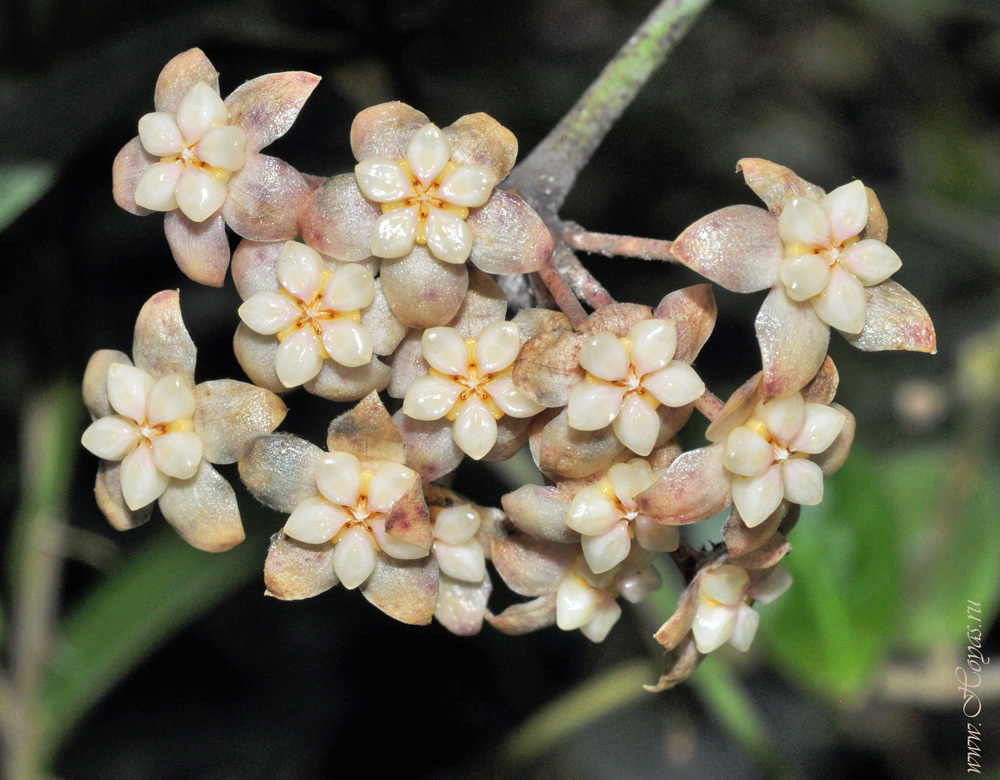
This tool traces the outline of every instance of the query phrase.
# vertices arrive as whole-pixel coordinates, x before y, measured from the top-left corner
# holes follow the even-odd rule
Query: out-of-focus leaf
[[[793,552],[785,561],[795,580],[793,587],[771,606],[759,606],[762,617],[758,640],[763,640],[780,667],[807,687],[816,688],[838,699],[856,694],[885,655],[896,632],[900,591],[897,528],[881,477],[882,467],[856,447],[846,465],[827,482],[825,499],[819,506],[803,508],[802,517],[791,536]]]
[[[33,163],[32,164],[0,165],[0,232],[8,226],[48,191],[54,181],[55,169],[50,163]]]
[[[231,551],[216,555],[192,549],[169,530],[163,530],[99,587],[68,617],[43,698],[47,750],[50,755],[83,714],[167,638],[199,617],[240,586],[259,576],[268,538],[263,532],[249,533],[246,541]]]
[[[898,634],[902,641],[918,648],[949,647],[964,642],[966,631],[966,606],[969,599],[984,606],[981,629],[988,626],[992,615],[985,610],[997,604],[995,596],[1000,589],[1000,542],[996,530],[996,514],[1000,501],[1000,474],[975,463],[963,463],[961,452],[943,446],[932,449],[902,453],[884,465],[883,477],[889,487],[900,531],[902,561],[908,573],[906,593]]]

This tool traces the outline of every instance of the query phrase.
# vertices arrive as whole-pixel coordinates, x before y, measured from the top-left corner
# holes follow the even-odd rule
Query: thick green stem
[[[514,189],[546,219],[555,216],[572,188],[577,176],[607,134],[672,48],[683,36],[693,21],[710,0],[662,0],[573,107],[509,177],[506,184]]]

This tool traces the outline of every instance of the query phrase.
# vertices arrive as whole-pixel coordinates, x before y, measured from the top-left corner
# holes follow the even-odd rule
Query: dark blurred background
[[[561,215],[593,230],[670,239],[709,210],[756,199],[733,169],[744,155],[774,159],[828,189],[858,177],[876,190],[890,219],[889,243],[904,260],[895,278],[923,302],[938,328],[938,355],[860,354],[834,334],[830,349],[843,378],[838,399],[859,417],[857,453],[792,536],[795,589],[765,612],[756,644],[747,657],[722,649],[688,686],[654,696],[637,688],[656,679],[659,655],[650,633],[672,611],[672,594],[626,615],[602,646],[552,628],[530,637],[453,637],[439,627],[402,627],[341,588],[300,604],[264,599],[260,571],[267,537],[284,521],[240,493],[250,552],[214,577],[219,558],[193,553],[161,580],[136,563],[151,546],[181,545],[160,518],[126,535],[110,530],[91,499],[96,459],[81,450],[68,478],[70,541],[58,616],[72,638],[73,617],[101,592],[134,604],[170,602],[169,618],[122,649],[58,750],[52,772],[65,780],[201,778],[329,778],[354,770],[419,778],[846,778],[864,770],[873,778],[949,778],[966,774],[966,724],[954,669],[965,661],[967,600],[980,602],[987,622],[998,613],[999,580],[997,422],[1000,391],[1000,3],[938,0],[718,0],[708,8],[606,140],[580,178]],[[407,101],[444,126],[463,114],[485,110],[516,133],[523,158],[570,106],[653,7],[651,0],[579,0],[379,2],[122,2],[118,0],[6,0],[0,10],[0,255],[7,278],[0,291],[0,492],[6,542],[23,488],[24,408],[61,378],[78,382],[90,353],[99,348],[131,349],[131,330],[140,305],[157,290],[180,287],[185,319],[200,352],[198,380],[243,376],[230,350],[239,299],[234,290],[201,288],[183,277],[170,257],[159,217],[134,218],[111,200],[111,162],[151,106],[155,76],[172,55],[199,45],[220,71],[222,95],[263,72],[309,70],[324,78],[289,134],[267,149],[306,172],[327,176],[352,169],[348,130],[359,109],[391,98]],[[759,367],[752,322],[764,295],[738,296],[716,289],[721,317],[697,368],[723,399]],[[698,281],[691,272],[654,263],[584,258],[616,297],[653,305],[671,289]],[[983,776],[1000,777],[1000,676],[995,662],[982,680]],[[318,442],[337,408],[298,392],[283,428]],[[455,486],[490,504],[510,488],[511,471],[464,465]],[[73,677],[74,647],[63,643],[46,672],[56,680]],[[101,624],[112,661],[131,617]],[[0,603],[14,601],[19,584],[5,574]],[[710,520],[691,541],[721,538]],[[139,601],[114,584],[130,581]],[[984,652],[999,654],[995,631]]]

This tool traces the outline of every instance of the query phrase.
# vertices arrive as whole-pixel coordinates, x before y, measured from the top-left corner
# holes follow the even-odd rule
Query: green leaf
[[[30,163],[32,164],[0,165],[0,232],[12,223],[27,209],[45,195],[52,185],[55,177],[55,169],[50,163]]]
[[[1000,540],[996,533],[996,509],[1000,504],[1000,473],[977,462],[966,462],[968,458],[958,448],[941,447],[902,454],[885,463],[884,477],[890,488],[900,532],[902,558],[907,571],[906,610],[902,615],[899,640],[911,647],[924,649],[955,646],[964,642],[966,633],[966,607],[969,600],[981,603],[983,627],[987,626],[997,607],[996,595],[1000,590]]]
[[[165,528],[99,587],[67,618],[49,682],[42,697],[46,733],[45,751],[51,758],[61,741],[88,709],[170,636],[212,608],[240,586],[260,576],[268,538],[260,531],[232,550],[221,554],[205,553],[190,547]]]
[[[897,528],[880,474],[869,456],[856,446],[847,464],[826,483],[826,497],[818,507],[803,508],[802,519],[790,536],[793,552],[785,561],[795,580],[793,587],[773,605],[759,607],[763,621],[757,638],[762,639],[780,666],[803,684],[839,699],[856,694],[884,657],[896,630],[900,591]]]

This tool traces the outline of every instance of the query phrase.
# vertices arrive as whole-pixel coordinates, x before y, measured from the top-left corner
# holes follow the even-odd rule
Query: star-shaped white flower
[[[407,255],[416,243],[425,244],[433,255],[443,261],[456,264],[464,263],[470,255],[473,239],[471,230],[466,223],[469,208],[482,206],[488,199],[497,181],[496,175],[487,167],[477,164],[457,165],[451,161],[451,145],[442,131],[433,124],[426,124],[411,137],[405,159],[372,158],[359,163],[355,170],[358,187],[368,199],[382,204],[383,215],[376,221],[371,240],[371,255],[384,258],[395,258]]]
[[[158,111],[144,115],[139,122],[139,140],[146,152],[161,159],[143,173],[136,187],[134,199],[139,206],[156,211],[171,211],[178,208],[193,222],[203,222],[221,208],[227,197],[227,184],[232,174],[242,168],[246,159],[246,136],[242,128],[229,124],[228,109],[219,94],[205,82],[199,82],[192,87],[181,101],[175,114]]]
[[[195,397],[184,378],[178,375],[169,375],[155,380],[144,370],[117,362],[109,367],[107,378],[108,401],[118,414],[98,418],[88,427],[82,438],[83,446],[98,457],[111,461],[121,461],[121,488],[127,506],[133,511],[149,505],[164,493],[172,477],[183,480],[193,477],[198,470],[203,454],[202,440],[194,430]]]
[[[257,292],[239,307],[239,315],[246,325],[261,335],[275,335],[280,342],[275,355],[275,367],[278,378],[288,389],[304,384],[318,375],[326,358],[347,367],[361,366],[371,361],[373,354],[373,336],[361,321],[360,310],[372,304],[375,296],[375,284],[371,272],[361,265],[348,264],[333,272],[325,270],[322,258],[316,251],[300,243],[289,241],[284,244],[278,262],[278,278],[282,289]]]
[[[775,511],[783,499],[802,505],[817,505],[823,498],[823,474],[821,468],[808,457],[824,452],[833,444],[845,423],[845,415],[833,407],[814,403],[806,404],[799,392],[785,398],[759,403],[750,419],[730,432],[726,440],[723,464],[732,474],[732,499],[745,524],[751,528],[757,526]]]
[[[868,199],[864,185],[857,180],[832,191],[818,200],[803,196],[793,198],[786,203],[778,220],[778,233],[784,247],[784,258],[778,266],[778,278],[788,298],[797,301],[808,301],[819,318],[829,325],[847,333],[860,334],[866,319],[866,295],[864,288],[878,284],[889,278],[902,265],[898,255],[883,242],[872,238],[859,240],[859,235],[868,223]]]
[[[729,642],[735,649],[746,652],[752,644],[759,622],[759,614],[748,604],[751,599],[767,604],[775,600],[790,587],[792,580],[790,573],[781,565],[776,566],[762,579],[753,585],[746,570],[739,566],[726,563],[708,570],[701,576],[698,601],[691,629],[698,652],[706,654]]]
[[[677,343],[676,327],[671,320],[650,319],[641,321],[631,328],[625,338],[619,338],[609,331],[602,331],[585,341],[579,355],[579,362],[588,375],[574,387],[568,399],[568,425],[577,430],[598,430],[611,424],[618,439],[636,454],[646,456],[653,450],[660,428],[660,421],[655,409],[661,405],[681,408],[704,394],[704,384],[689,364],[673,359]]]
[[[640,512],[633,498],[653,485],[657,478],[647,461],[633,458],[630,462],[615,464],[600,480],[579,490],[572,501],[566,520],[568,526],[582,535],[581,541],[585,557],[592,571],[598,574],[608,571],[626,558],[631,548],[632,537],[644,549],[656,552],[677,550],[680,538],[679,527],[662,525]]]
[[[403,411],[410,418],[427,421],[445,418],[453,421],[452,430],[455,443],[469,456],[478,460],[485,456],[496,444],[498,432],[497,423],[505,414],[517,418],[527,418],[540,412],[544,408],[515,386],[512,379],[513,365],[521,348],[520,329],[514,322],[494,322],[483,328],[476,339],[464,339],[455,328],[435,327],[424,332],[421,342],[422,355],[431,368],[429,373],[414,380],[405,393]]]
[[[365,468],[357,456],[347,452],[333,451],[320,456],[315,473],[315,481],[320,495],[305,499],[291,513],[283,529],[285,534],[293,539],[309,544],[334,543],[333,568],[341,583],[348,589],[356,588],[367,580],[374,570],[380,549],[393,559],[407,560],[425,557],[430,552],[427,548],[395,537],[385,531],[386,519],[396,503],[408,492],[418,479],[416,472],[398,463],[382,462],[374,468]]]

